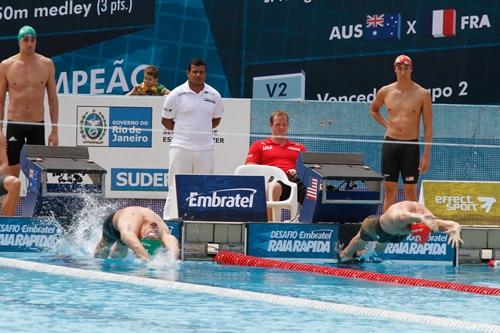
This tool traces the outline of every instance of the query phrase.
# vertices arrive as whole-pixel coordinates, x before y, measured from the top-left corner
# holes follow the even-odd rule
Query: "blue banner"
[[[13,252],[38,252],[53,248],[57,241],[63,235],[63,230],[57,221],[52,218],[6,218],[2,217],[0,220],[0,251]]]
[[[337,259],[338,237],[338,224],[271,224],[248,224],[248,245],[247,252],[249,255],[261,257],[286,258],[330,259]]]
[[[403,242],[397,243],[389,243],[384,251],[382,259],[407,260],[442,261],[454,261],[454,250],[451,246],[447,244],[448,239],[448,235],[444,233],[433,233],[427,242],[423,244],[417,242],[411,234]]]
[[[182,220],[202,221],[267,222],[267,215],[264,180],[264,176],[206,175],[176,175],[176,185],[179,216]]]
[[[131,168],[111,168],[111,190],[116,191],[168,191],[168,169],[153,169]]]

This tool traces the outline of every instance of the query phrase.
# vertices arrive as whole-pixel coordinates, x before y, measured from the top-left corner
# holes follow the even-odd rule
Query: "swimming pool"
[[[3,253],[3,257],[15,258],[28,267],[21,269],[0,265],[0,293],[2,301],[2,318],[0,331],[30,332],[65,332],[69,330],[81,332],[135,332],[139,331],[162,332],[261,332],[328,332],[344,330],[351,332],[384,332],[396,330],[403,332],[446,332],[471,331],[438,326],[434,323],[410,322],[415,315],[480,325],[471,326],[481,331],[500,331],[500,298],[429,288],[403,286],[281,270],[219,265],[211,262],[180,262],[174,265],[162,265],[157,261],[146,265],[133,260],[102,260],[64,255]],[[394,274],[475,284],[500,288],[500,271],[484,266],[461,266],[457,268],[447,265],[386,262],[379,264],[362,264],[357,269]],[[60,266],[63,272],[48,274],[29,267],[41,262],[42,267]],[[391,319],[379,318],[386,311],[394,311],[398,314]],[[337,311],[340,305],[347,305],[350,315]],[[68,267],[78,268],[68,276],[64,275]],[[136,282],[134,277],[147,278]],[[311,303],[321,305],[315,308]],[[237,292],[227,292],[228,288]]]

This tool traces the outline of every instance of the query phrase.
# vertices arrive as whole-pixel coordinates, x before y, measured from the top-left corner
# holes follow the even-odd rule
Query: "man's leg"
[[[178,216],[177,201],[175,186],[175,175],[179,173],[189,174],[193,174],[193,152],[182,148],[176,147],[171,147],[169,153],[169,164],[168,185],[169,189],[164,207],[163,216],[164,221],[165,220],[179,217]]]
[[[404,191],[405,199],[411,201],[417,201],[417,188],[416,184],[405,184],[403,185]]]
[[[367,244],[367,242],[362,239],[359,231],[354,238],[352,238],[347,247],[342,250],[339,254],[339,256],[341,260],[346,260],[351,259],[355,256],[354,255],[356,252],[364,250]]]
[[[110,249],[114,242],[108,242],[104,236],[102,236],[100,241],[97,244],[94,253],[94,257],[97,258],[101,258],[103,259],[108,257],[110,253]]]
[[[16,165],[12,165],[8,166],[8,174],[11,176],[19,177],[20,175],[20,164],[14,164]]]
[[[20,181],[17,177],[11,176],[7,176],[4,180],[3,185],[7,193],[7,194],[2,206],[2,216],[11,216],[15,215],[15,213],[19,200],[20,189],[21,185]]]
[[[385,190],[384,201],[383,212],[387,211],[387,209],[397,201],[398,186],[398,182],[395,182],[385,181],[384,186],[385,184]]]
[[[119,259],[126,258],[126,257],[128,253],[128,248],[126,244],[119,240],[120,241],[115,242],[115,244],[110,254],[111,258],[117,258]]]

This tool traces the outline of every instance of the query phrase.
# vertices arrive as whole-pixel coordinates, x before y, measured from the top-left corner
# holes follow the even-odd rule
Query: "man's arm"
[[[162,118],[161,122],[164,127],[169,130],[173,130],[175,125],[175,121],[173,119],[163,118]]]
[[[439,228],[439,230],[444,232],[448,234],[448,244],[455,248],[463,244],[463,241],[460,236],[461,228],[460,224],[454,221],[448,220],[443,220],[438,218],[434,218]]]
[[[59,144],[58,137],[58,119],[59,115],[58,102],[55,77],[55,67],[53,62],[49,58],[49,78],[46,85],[47,93],[48,97],[49,111],[51,122],[51,132],[48,138],[48,144],[51,145],[56,146]]]
[[[6,147],[6,139],[4,134],[3,133],[3,124],[5,108],[5,101],[8,83],[7,84],[6,71],[6,66],[3,61],[1,64],[0,62],[0,146],[5,147]]]
[[[141,243],[135,231],[132,226],[137,224],[138,220],[143,218],[135,215],[131,216],[133,217],[121,218],[119,219],[116,226],[121,235],[121,241],[129,248],[133,251],[137,258],[145,261],[149,261],[149,256],[147,252]]]
[[[383,87],[377,93],[372,103],[370,104],[369,111],[373,119],[383,126],[385,128],[387,128],[387,122],[385,118],[380,114],[380,109],[384,104],[385,97],[386,93],[386,89],[387,88]]]
[[[430,163],[430,155],[432,139],[433,134],[432,131],[432,105],[430,93],[424,89],[423,94],[423,101],[422,112],[424,132],[424,142],[425,144],[423,156],[420,162],[419,168],[420,174],[422,174],[428,171]]]
[[[213,118],[212,121],[212,128],[216,128],[220,123],[221,122],[221,118]]]
[[[128,231],[124,232],[120,231],[121,235],[121,241],[129,248],[133,251],[136,257],[144,261],[149,261],[149,256],[147,252],[141,243],[138,237],[132,231]]]
[[[179,257],[179,245],[178,240],[174,236],[169,233],[163,233],[162,240],[163,245],[168,252],[174,259],[178,259]]]

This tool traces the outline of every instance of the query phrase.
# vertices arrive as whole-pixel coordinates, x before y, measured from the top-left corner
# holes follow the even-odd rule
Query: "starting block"
[[[21,215],[25,217],[42,216],[55,216],[63,220],[70,219],[74,213],[80,211],[84,203],[84,196],[103,198],[105,193],[105,178],[106,170],[89,159],[88,147],[71,147],[28,145],[23,145],[20,157],[22,170],[27,179],[27,191]]]

